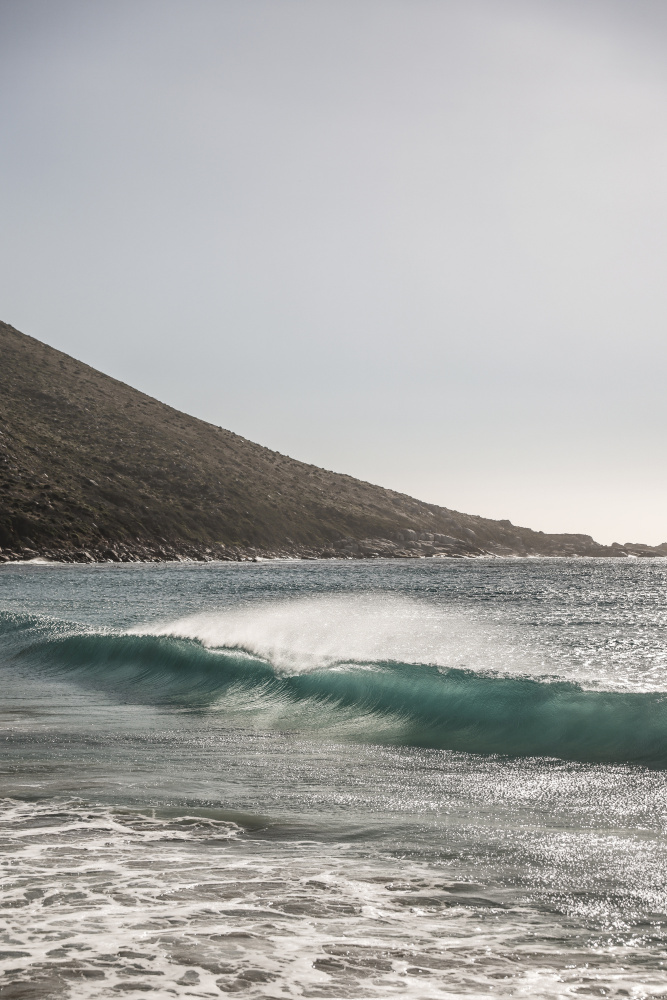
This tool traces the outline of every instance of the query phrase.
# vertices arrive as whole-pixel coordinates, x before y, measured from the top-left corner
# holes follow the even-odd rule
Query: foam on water
[[[83,1000],[116,995],[215,996],[233,991],[261,997],[383,997],[502,996],[554,998],[581,992],[640,997],[667,989],[667,974],[654,970],[636,986],[637,947],[599,940],[593,950],[575,922],[562,922],[556,935],[551,915],[526,906],[519,893],[462,881],[453,866],[439,869],[375,850],[361,852],[352,844],[323,845],[294,835],[289,841],[245,834],[235,824],[205,816],[167,816],[89,806],[75,800],[33,804],[5,801],[0,812],[0,839],[6,876],[0,964],[7,970],[3,995],[20,997],[23,983],[37,996],[66,996]]]
[[[581,686],[608,690],[667,691],[667,647],[645,650],[641,634],[631,637],[616,635],[618,621],[600,619],[599,602],[591,625],[605,625],[604,641],[585,651],[578,642],[562,651],[554,647],[553,638],[564,631],[544,607],[536,607],[536,619],[520,622],[490,602],[463,609],[429,598],[412,599],[403,595],[386,594],[336,595],[254,602],[250,607],[223,609],[133,627],[130,633],[195,639],[208,648],[244,649],[290,673],[309,671],[347,660],[354,662],[392,661],[464,668],[479,672],[577,681]],[[654,623],[664,631],[667,640],[667,623]]]
[[[447,667],[464,665],[472,669],[495,668],[521,672],[539,668],[532,651],[519,648],[518,638],[505,635],[482,620],[473,621],[469,614],[394,595],[330,596],[261,602],[251,607],[222,610],[134,628],[132,633],[195,639],[208,648],[242,649],[270,662],[278,669],[291,674],[319,669],[347,660],[355,662],[391,660],[409,663],[430,663]]]

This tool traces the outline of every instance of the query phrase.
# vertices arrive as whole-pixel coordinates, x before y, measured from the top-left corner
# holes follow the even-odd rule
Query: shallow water
[[[370,562],[0,567],[1,786],[0,838],[3,881],[0,997],[218,996],[238,992],[251,997],[667,997],[667,796],[667,561],[378,560]]]

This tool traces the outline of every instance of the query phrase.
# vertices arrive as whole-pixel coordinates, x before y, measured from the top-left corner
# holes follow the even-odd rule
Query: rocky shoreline
[[[481,544],[473,537],[461,538],[434,533],[409,530],[390,538],[340,538],[325,546],[307,546],[294,544],[272,548],[218,544],[200,545],[179,541],[172,543],[165,540],[158,545],[153,541],[121,542],[83,548],[21,545],[0,549],[0,563],[30,562],[38,559],[52,562],[88,564],[104,563],[212,562],[217,561],[240,562],[280,559],[353,559],[364,560],[380,558],[410,559],[419,558],[530,557],[667,558],[667,544],[655,547],[634,543],[602,545],[585,536],[559,544],[552,541],[553,536],[544,536],[544,545]]]

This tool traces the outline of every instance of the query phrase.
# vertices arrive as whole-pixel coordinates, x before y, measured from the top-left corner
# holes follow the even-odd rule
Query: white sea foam
[[[667,652],[662,647],[643,650],[640,642],[614,644],[614,637],[603,632],[595,649],[573,647],[571,633],[556,622],[549,632],[517,622],[506,613],[423,600],[387,595],[331,595],[274,601],[260,600],[249,606],[191,615],[168,621],[138,626],[130,630],[133,634],[168,635],[196,640],[209,648],[238,648],[270,661],[277,670],[294,673],[329,667],[339,663],[387,661],[430,664],[446,668],[462,668],[484,673],[573,681],[587,688],[624,691],[667,691]]]
[[[161,817],[70,802],[24,803],[5,801],[0,817],[5,875],[0,961],[5,970],[4,985],[20,993],[22,983],[45,996],[63,992],[74,1000],[93,1000],[114,995],[215,996],[233,991],[259,997],[403,997],[423,998],[500,996],[554,998],[604,987],[639,997],[636,977],[619,962],[619,948],[585,949],[575,929],[560,928],[561,937],[555,940],[548,918],[527,910],[510,894],[459,881],[455,873],[376,852],[359,857],[350,844],[322,845],[309,840],[246,842],[235,824],[200,816]],[[666,975],[655,969],[644,982],[657,991],[667,988]],[[612,973],[607,964],[613,953],[615,965]]]
[[[133,628],[135,634],[169,635],[197,640],[209,648],[241,648],[267,660],[277,668],[291,673],[312,670],[346,661],[371,663],[385,660],[409,663],[427,663],[448,667],[526,672],[539,669],[535,653],[520,649],[519,637],[505,634],[491,622],[486,622],[465,612],[403,597],[343,595],[256,602],[253,606],[194,615],[167,622]]]

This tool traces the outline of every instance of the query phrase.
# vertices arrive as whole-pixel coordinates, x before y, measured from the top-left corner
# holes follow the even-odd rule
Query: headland
[[[263,558],[389,558],[500,556],[667,556],[667,543],[656,547],[634,543],[601,545],[585,534],[547,534],[500,521],[462,513],[296,460],[252,442],[232,432],[179,411],[11,327],[0,322],[0,561],[43,559],[71,562],[198,560],[249,560]]]

